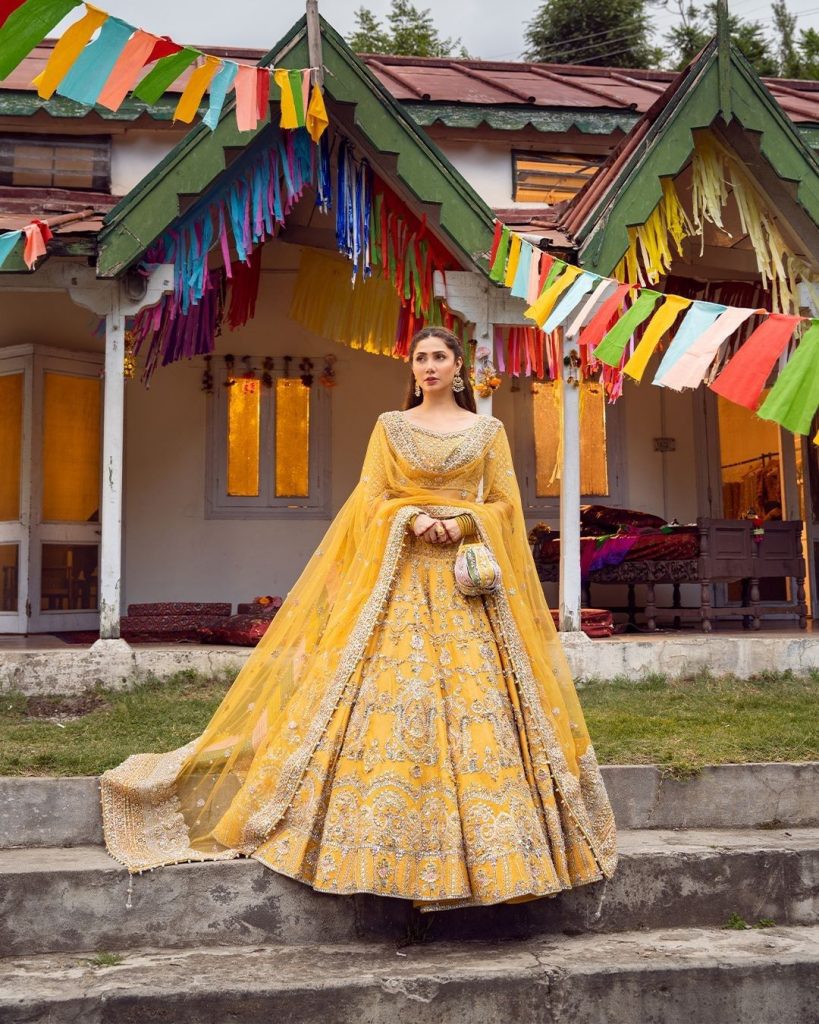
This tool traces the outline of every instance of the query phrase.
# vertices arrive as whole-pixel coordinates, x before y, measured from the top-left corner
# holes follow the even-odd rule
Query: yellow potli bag
[[[498,564],[487,545],[479,541],[463,540],[459,546],[454,566],[455,579],[458,590],[466,596],[479,596],[491,594],[500,586],[501,571]]]

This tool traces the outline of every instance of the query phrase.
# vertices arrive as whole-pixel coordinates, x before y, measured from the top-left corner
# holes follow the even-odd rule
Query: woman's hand
[[[448,544],[458,542],[461,538],[461,527],[455,519],[438,520],[433,518],[425,513],[420,513],[416,518],[412,528],[416,536],[432,544]]]

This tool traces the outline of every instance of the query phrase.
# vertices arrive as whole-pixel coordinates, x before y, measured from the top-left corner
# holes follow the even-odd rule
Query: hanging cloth
[[[134,31],[134,27],[119,19],[109,16],[101,26],[98,36],[84,48],[82,52],[56,90],[60,95],[79,103],[91,105],[95,103],[118,59]]]
[[[599,280],[597,275],[585,272],[573,282],[569,288],[560,298],[550,314],[543,327],[544,333],[550,333],[558,327],[562,326],[565,321],[571,314],[585,295],[590,292]]]
[[[323,93],[318,85],[314,84],[307,109],[305,123],[308,131],[314,143],[318,143],[329,124],[329,119],[326,109]]]
[[[795,352],[779,376],[757,413],[761,418],[774,421],[793,433],[806,434],[810,432],[812,421],[819,405],[819,319],[813,319],[811,325],[803,336]]]
[[[710,388],[727,400],[753,410],[757,408],[766,381],[792,336],[796,326],[803,319],[798,316],[775,313],[770,315],[750,336],[711,384]]]
[[[38,259],[47,254],[46,243],[54,236],[46,223],[36,220],[24,227],[23,232],[25,236],[24,261],[29,270],[32,270]]]
[[[216,129],[227,94],[232,86],[238,71],[238,65],[232,61],[225,61],[213,79],[210,87],[209,108],[202,120],[212,131]]]
[[[13,1],[0,8],[0,80],[7,78],[20,63],[73,8],[79,6],[81,0],[28,0],[20,6]]]
[[[32,84],[36,85],[38,94],[43,99],[49,100],[95,32],[107,20],[108,14],[86,2],[87,13],[80,19],[71,25],[56,43],[44,70],[32,80]]]
[[[593,291],[576,313],[565,329],[565,334],[577,335],[589,320],[608,292],[617,287],[617,281],[605,277],[595,286]]]
[[[502,221],[496,220],[493,234],[493,238],[488,257],[488,262],[490,267],[494,264],[495,258],[497,254],[504,228]]]
[[[515,297],[526,299],[529,284],[530,268],[534,251],[532,246],[528,242],[523,241],[521,247],[519,260],[512,285],[510,294]]]
[[[167,89],[196,59],[200,55],[199,51],[190,47],[184,47],[160,59],[151,70],[139,83],[133,91],[134,98],[141,100],[150,106],[154,105]]]
[[[727,307],[721,304],[695,300],[689,309],[662,360],[652,383],[662,386],[662,379],[665,375],[684,353],[720,315],[726,311]]]
[[[243,64],[239,66],[235,80],[236,106],[236,114],[238,130],[243,131],[255,130],[258,124],[258,82],[255,67]]]
[[[730,307],[711,324],[679,359],[663,379],[663,386],[679,391],[685,388],[696,388],[702,383],[708,370],[723,343],[747,320],[753,315],[765,311],[751,308]]]
[[[219,58],[211,55],[205,55],[203,64],[193,71],[177,104],[173,117],[174,121],[180,121],[184,123],[190,123],[196,114],[205,92],[221,66],[222,62]]]
[[[642,338],[635,350],[623,368],[623,373],[637,381],[641,380],[650,359],[665,333],[671,328],[681,311],[691,305],[692,300],[675,295],[667,295],[663,304],[656,312],[647,326]]]
[[[141,71],[155,46],[156,36],[138,29],[125,45],[97,99],[97,104],[113,111],[117,111],[134,85]]]
[[[0,236],[0,266],[1,268],[15,248],[18,242],[23,236],[23,230],[17,230],[4,233]]]
[[[551,271],[543,292],[532,306],[525,311],[524,316],[535,321],[541,329],[548,319],[560,297],[583,272],[580,267],[563,264],[563,270],[561,274],[558,264],[563,262],[556,260],[552,270],[558,268],[553,280]]]
[[[508,228],[503,227],[499,244],[490,271],[490,279],[499,284],[502,281],[504,276],[511,238],[511,233]]]
[[[512,238],[509,250],[509,255],[503,280],[503,284],[510,289],[514,281],[520,256],[522,245],[522,240],[521,236],[515,233]]]
[[[628,283],[624,283],[617,286],[614,293],[605,299],[586,327],[582,331],[578,340],[579,346],[588,346],[592,348],[599,344],[609,327],[611,321],[618,311],[626,296],[634,286]]]
[[[649,289],[642,289],[630,307],[594,349],[594,358],[603,363],[615,368],[619,366],[627,344],[637,327],[651,315],[661,294]]]

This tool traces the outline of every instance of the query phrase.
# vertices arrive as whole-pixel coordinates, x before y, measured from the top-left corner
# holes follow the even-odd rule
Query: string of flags
[[[511,373],[521,373],[521,353],[527,369],[542,376],[545,368],[557,368],[551,336],[558,328],[577,339],[583,375],[601,372],[610,402],[621,396],[625,376],[639,383],[644,378],[650,358],[660,349],[665,337],[670,337],[653,379],[653,384],[679,392],[705,383],[720,396],[798,434],[808,434],[819,405],[819,319],[678,296],[594,274],[539,249],[497,220],[489,258],[491,279],[529,303],[524,315],[538,326],[496,335],[499,368],[512,361]],[[752,328],[746,340],[726,359],[726,343],[742,329]],[[765,384],[778,365],[778,375],[766,396]],[[501,347],[506,339],[510,345],[506,361]]]
[[[38,259],[46,254],[47,248],[47,242],[54,236],[47,221],[36,219],[21,229],[0,233],[0,268],[15,250],[19,241],[24,238],[23,259],[28,269],[32,270]]]
[[[85,105],[97,105],[116,112],[129,94],[149,105],[155,104],[182,74],[191,71],[173,114],[175,122],[191,123],[208,93],[208,107],[202,121],[212,130],[216,128],[229,91],[234,91],[236,123],[240,131],[252,131],[268,117],[272,82],[280,93],[280,127],[287,129],[305,127],[316,143],[329,124],[322,91],[313,78],[313,69],[291,70],[250,65],[211,55],[132,25],[82,0],[0,0],[0,80],[5,79],[63,18],[82,5],[84,13],[66,29],[56,43],[42,72],[32,81],[44,101],[57,94]]]

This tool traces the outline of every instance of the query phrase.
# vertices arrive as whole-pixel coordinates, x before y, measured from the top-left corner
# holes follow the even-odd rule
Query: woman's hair
[[[411,367],[415,349],[420,341],[429,338],[440,338],[453,354],[456,360],[462,360],[460,375],[464,383],[464,389],[459,392],[453,392],[453,397],[458,405],[467,410],[473,412],[477,411],[475,399],[469,375],[465,366],[463,346],[461,342],[455,334],[443,327],[437,326],[430,326],[422,329],[415,334],[410,343],[408,361],[410,365],[410,378],[403,408],[406,410],[422,404],[423,396],[415,396],[415,380]]]

